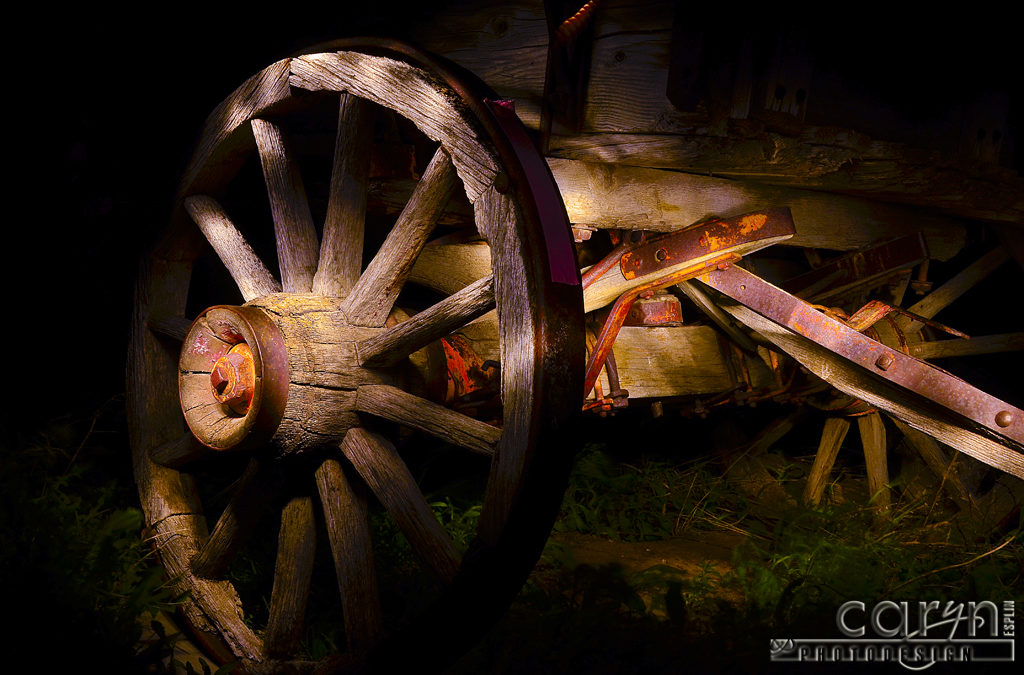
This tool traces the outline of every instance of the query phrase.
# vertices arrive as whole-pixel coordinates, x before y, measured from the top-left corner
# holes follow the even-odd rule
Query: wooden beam
[[[884,424],[880,414],[876,411],[857,418],[866,465],[870,502],[877,514],[882,515],[887,513],[891,505],[886,445],[886,437]]]
[[[750,212],[770,206],[789,206],[798,231],[784,245],[842,250],[853,250],[881,239],[920,231],[924,233],[931,257],[945,261],[959,251],[965,243],[965,228],[959,220],[917,213],[911,209],[862,199],[793,188],[772,186],[749,181],[724,179],[673,171],[549,157],[548,162],[558,184],[571,221],[600,227],[670,231],[683,228],[713,216],[727,217]]]
[[[282,511],[274,579],[271,594],[268,623],[264,637],[265,654],[272,658],[286,658],[296,653],[301,638],[313,567],[316,545],[316,528],[314,518],[312,500],[307,494],[290,499]]]
[[[1024,333],[1012,333],[1006,334],[972,337],[968,340],[958,339],[951,339],[917,343],[910,346],[910,355],[923,359],[944,358],[1024,350]]]

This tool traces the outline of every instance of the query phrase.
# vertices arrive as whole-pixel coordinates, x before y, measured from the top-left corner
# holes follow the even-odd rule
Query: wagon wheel
[[[995,526],[1008,505],[1001,490],[991,491],[980,501],[974,491],[981,476],[968,479],[955,451],[949,456],[937,441],[943,441],[988,463],[1012,474],[998,479],[1012,492],[1021,493],[1014,475],[1021,476],[1019,430],[1007,429],[1010,437],[990,437],[1010,451],[1003,459],[992,453],[992,441],[975,436],[974,431],[944,422],[924,421],[928,434],[909,424],[900,409],[910,404],[930,405],[926,399],[906,398],[886,387],[873,387],[870,378],[845,365],[844,359],[810,343],[803,345],[748,309],[733,305],[729,310],[738,320],[757,330],[837,389],[821,394],[811,405],[828,413],[803,494],[803,501],[814,506],[821,501],[839,450],[855,421],[863,453],[872,505],[879,514],[886,514],[891,504],[887,449],[887,430],[882,418],[888,417],[909,448],[919,455],[960,510],[978,518],[984,527]],[[899,352],[924,360],[962,357],[1024,350],[1024,332],[1009,332],[993,335],[973,335],[970,340],[943,334],[957,331],[930,321],[965,294],[977,304],[979,296],[971,291],[1011,258],[1005,247],[997,246],[974,258],[941,285],[923,287],[917,299],[910,298],[911,266],[895,274],[889,273],[859,287],[851,282],[844,294],[844,280],[832,273],[833,282],[807,285],[811,292],[798,290],[813,279],[828,281],[825,272],[811,273],[797,279],[797,294],[821,302],[839,312],[865,308],[856,317],[841,316],[853,325],[869,325],[862,332]],[[772,422],[754,441],[759,448],[774,443],[793,428],[795,416]],[[987,424],[999,431],[1011,426],[1013,406],[993,408],[999,413]],[[881,296],[894,307],[906,307],[906,313],[892,311],[868,298]],[[1016,320],[996,322],[1003,331]],[[927,248],[920,246],[927,266]],[[884,254],[896,258],[891,248]]]
[[[142,266],[137,288],[128,376],[129,408],[135,474],[146,518],[162,564],[188,596],[182,609],[200,634],[217,637],[251,670],[435,668],[482,632],[509,603],[537,558],[558,508],[573,451],[567,423],[578,410],[583,371],[582,302],[568,223],[553,181],[507,107],[481,99],[443,65],[404,45],[384,40],[342,41],[272,65],[246,81],[211,114],[180,191],[180,205],[168,232]],[[500,350],[500,427],[441,406],[405,378],[413,354],[496,307]],[[479,235],[489,243],[493,273],[404,320],[395,303],[449,196],[464,190]],[[483,506],[476,535],[466,552],[458,549],[435,517],[393,439],[395,427],[434,436],[470,455],[482,455]],[[374,251],[365,205],[374,116],[393,110],[439,146],[379,250]],[[420,614],[391,626],[383,620],[369,529],[367,494],[372,494],[440,585],[437,599]],[[322,519],[335,566],[345,624],[345,649],[318,664],[296,659],[314,560],[316,524]],[[247,625],[235,585],[223,578],[273,494],[285,487],[267,626]],[[330,96],[337,122],[325,224],[318,234],[301,174],[287,135]],[[260,229],[236,226],[225,206],[247,159],[258,157],[270,203],[281,283],[255,251]],[[208,245],[216,252],[245,302],[243,306],[217,305],[186,319],[188,297],[210,289],[190,287],[195,262]],[[217,469],[225,455],[249,461],[223,512],[209,530],[200,494],[202,477]]]

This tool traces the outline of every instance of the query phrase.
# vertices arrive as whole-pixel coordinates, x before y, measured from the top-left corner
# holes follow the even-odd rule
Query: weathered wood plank
[[[326,458],[316,470],[316,480],[324,513],[325,523],[334,562],[343,608],[346,636],[350,652],[364,654],[381,634],[383,625],[377,580],[374,565],[368,512],[365,497],[348,479],[339,461],[333,458]]]
[[[382,245],[346,300],[344,308],[351,322],[356,325],[377,326],[383,325],[429,235],[436,223],[438,216],[458,185],[457,175],[450,159],[443,149],[438,149],[416,187],[411,198]]]
[[[847,419],[840,417],[830,417],[826,419],[819,445],[803,494],[803,499],[806,504],[819,505],[840,447],[850,427],[850,423]]]
[[[356,284],[361,270],[364,226],[367,197],[367,179],[370,163],[370,152],[373,136],[373,114],[369,103],[342,91],[340,98],[338,122],[333,159],[329,198],[317,270],[313,282],[312,291],[321,295],[344,296]]]
[[[487,243],[483,241],[463,244],[438,244],[428,243],[421,252],[409,274],[410,281],[443,293],[450,295],[491,274],[491,251]]]
[[[393,421],[477,453],[489,456],[494,455],[494,447],[501,437],[501,429],[495,427],[389,385],[364,385],[357,390],[355,406],[358,411]]]
[[[928,342],[921,342],[910,346],[910,355],[923,359],[935,359],[1024,350],[1024,333],[1010,333],[1004,334],[972,337],[968,340],[958,339],[951,339]]]
[[[361,362],[366,366],[393,365],[431,342],[452,332],[494,308],[495,304],[492,277],[488,275],[409,319],[375,336],[362,340],[358,344],[358,351]]]
[[[307,494],[289,499],[282,512],[274,579],[270,602],[268,623],[264,637],[265,654],[271,658],[288,658],[296,653],[301,638],[313,567],[316,545],[316,532],[312,500]]]
[[[342,451],[383,505],[408,540],[414,551],[442,583],[451,583],[461,564],[461,556],[443,527],[435,516],[411,474],[392,444],[382,437],[359,427],[349,431],[341,445]]]
[[[929,152],[909,149],[901,144],[870,140],[854,132],[822,127],[806,127],[798,138],[766,133],[762,137],[714,136],[702,133],[652,134],[602,133],[552,137],[548,151],[552,157],[682,171],[841,193],[942,210],[957,216],[1010,223],[1024,221],[1024,179],[1004,167],[966,162]]]
[[[742,305],[723,296],[719,304],[734,317],[757,332],[794,358],[816,375],[840,390],[886,412],[957,450],[968,454],[982,462],[1019,477],[1024,477],[1024,455],[1013,451],[1007,452],[1007,447],[966,423],[945,408],[873,374],[809,340],[790,331]]]
[[[877,514],[882,515],[887,513],[891,504],[886,446],[886,435],[883,420],[877,411],[857,418],[858,426],[865,459],[870,502]]]
[[[217,201],[207,196],[193,196],[185,199],[185,207],[222,262],[228,270],[246,301],[282,290],[280,285],[266,266],[259,258]]]
[[[964,246],[966,233],[962,223],[954,219],[918,213],[908,208],[859,198],[785,187],[664,170],[549,157],[548,162],[558,184],[571,222],[588,224],[601,228],[620,228],[670,231],[683,228],[713,216],[726,217],[754,211],[769,206],[790,206],[797,233],[781,245],[846,250],[854,250],[883,238],[920,231],[924,233],[931,257],[943,260],[950,258]]]
[[[251,119],[251,126],[258,149],[272,211],[280,270],[283,289],[287,292],[309,292],[312,288],[313,278],[316,271],[319,244],[298,166],[286,145],[281,129],[274,123],[261,119]]]
[[[952,462],[944,453],[937,442],[931,437],[897,419],[893,419],[895,423],[903,434],[907,444],[918,453],[943,487],[946,492],[962,511],[970,511],[978,509],[974,499],[964,484],[957,466],[951,466]]]

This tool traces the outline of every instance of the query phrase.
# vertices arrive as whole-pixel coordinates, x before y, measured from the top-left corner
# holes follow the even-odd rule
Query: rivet
[[[1011,425],[1013,421],[1013,416],[1011,412],[1004,410],[997,413],[995,417],[995,421],[998,426],[1003,428],[1007,427]]]
[[[891,367],[895,360],[892,354],[886,352],[879,356],[875,363],[878,368],[882,370],[887,370]]]

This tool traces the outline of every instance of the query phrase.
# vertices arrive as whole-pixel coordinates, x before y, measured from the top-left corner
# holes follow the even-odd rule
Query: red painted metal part
[[[633,250],[623,254],[620,260],[620,267],[624,278],[628,280],[653,274],[690,261],[724,253],[742,246],[741,254],[746,254],[796,234],[790,210],[786,207],[761,211],[730,219],[714,219],[677,231],[650,238]]]
[[[932,401],[981,426],[1008,446],[1024,451],[1024,412],[978,389],[937,367],[882,344],[815,309],[807,303],[742,269],[731,267],[710,272],[702,281],[769,319],[805,337],[873,373],[907,390]]]
[[[635,301],[625,319],[624,326],[658,326],[681,325],[682,319],[681,303],[676,297],[665,291],[649,298],[641,297]]]

